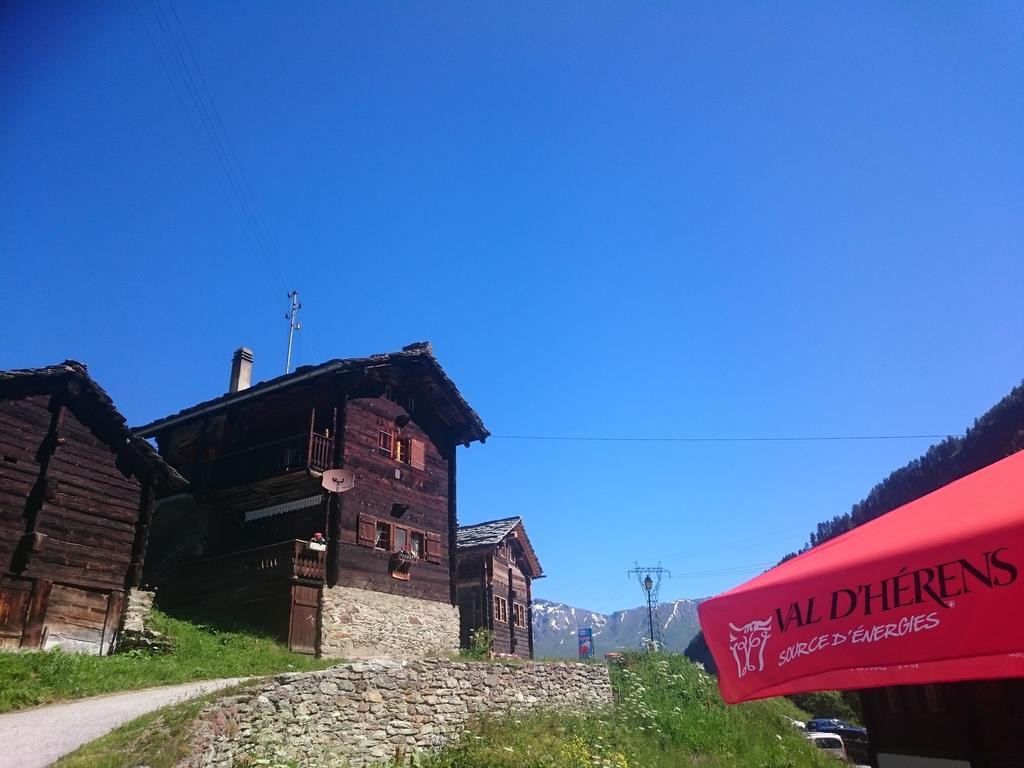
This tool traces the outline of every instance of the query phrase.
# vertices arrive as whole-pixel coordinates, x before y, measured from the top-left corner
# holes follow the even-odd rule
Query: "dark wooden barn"
[[[473,630],[483,628],[494,631],[493,651],[497,653],[533,658],[532,604],[532,581],[543,576],[539,561],[526,534],[522,518],[513,517],[460,527],[457,534],[458,562],[457,582],[460,619],[460,642],[468,647]]]
[[[69,361],[46,368],[0,372],[0,649],[55,648],[101,654],[109,652],[121,622],[126,590],[139,586],[155,492],[173,493],[186,485],[184,479],[169,467],[145,440],[132,436],[125,421],[103,389],[90,378],[83,364]]]
[[[399,654],[416,655],[416,646],[449,645],[437,635],[448,632],[457,644],[454,573],[456,514],[456,447],[484,440],[489,434],[425,344],[411,345],[396,353],[330,361],[250,386],[252,352],[237,351],[228,393],[137,429],[137,434],[156,438],[161,455],[191,481],[191,497],[160,505],[146,579],[159,586],[158,600],[226,611],[279,635],[295,651],[354,656],[368,654],[377,643],[369,637],[384,634]],[[327,494],[322,487],[322,473],[338,467],[355,472],[354,488],[343,494]],[[324,550],[314,539],[318,533],[327,541]]]
[[[1024,765],[1024,749],[1021,728],[1024,723],[1024,679],[1009,678],[1001,680],[970,681],[867,689],[861,692],[862,709],[870,737],[872,751],[879,768],[924,768],[929,765],[944,768],[1018,768]]]

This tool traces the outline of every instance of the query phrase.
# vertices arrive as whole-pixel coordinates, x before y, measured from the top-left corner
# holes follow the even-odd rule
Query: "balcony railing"
[[[304,540],[287,540],[274,544],[194,561],[183,564],[167,586],[169,590],[180,596],[208,593],[273,581],[291,581],[298,580],[323,583],[326,573],[326,552],[307,549],[308,542]]]
[[[310,436],[308,458],[307,464],[309,469],[322,472],[331,468],[333,457],[334,443],[332,438],[313,432]]]
[[[296,471],[309,470],[320,472],[330,469],[333,457],[334,445],[333,438],[312,431],[287,437],[220,456],[205,462],[202,467],[202,485],[209,489],[221,489],[236,485],[255,482],[271,477]]]

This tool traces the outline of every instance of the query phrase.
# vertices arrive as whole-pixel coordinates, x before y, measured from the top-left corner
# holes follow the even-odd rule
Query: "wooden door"
[[[17,649],[20,645],[31,595],[29,582],[24,586],[8,583],[0,585],[0,649]]]
[[[288,642],[290,650],[300,653],[315,654],[319,631],[319,618],[320,587],[292,584],[290,621],[289,625]]]
[[[108,619],[111,598],[110,594],[64,585],[54,584],[50,593],[45,615],[46,636],[42,646],[44,650],[59,648],[65,651],[102,655],[109,650],[109,642],[104,645],[104,634],[108,622],[115,625],[120,613],[115,611],[115,617]],[[113,636],[113,630],[108,635]]]

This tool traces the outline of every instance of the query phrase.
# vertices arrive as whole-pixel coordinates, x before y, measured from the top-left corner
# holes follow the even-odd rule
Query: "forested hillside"
[[[809,541],[800,551],[805,551],[986,466],[1024,449],[1024,384],[1016,387],[1004,398],[976,421],[963,437],[951,437],[929,448],[923,456],[896,470],[874,487],[865,499],[853,505],[851,511],[818,524],[816,530],[810,533]],[[782,561],[795,557],[797,553],[789,553]]]

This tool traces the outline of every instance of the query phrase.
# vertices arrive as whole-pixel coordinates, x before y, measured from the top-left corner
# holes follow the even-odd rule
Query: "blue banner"
[[[594,657],[594,648],[592,628],[578,628],[578,646],[580,659],[588,659]]]

